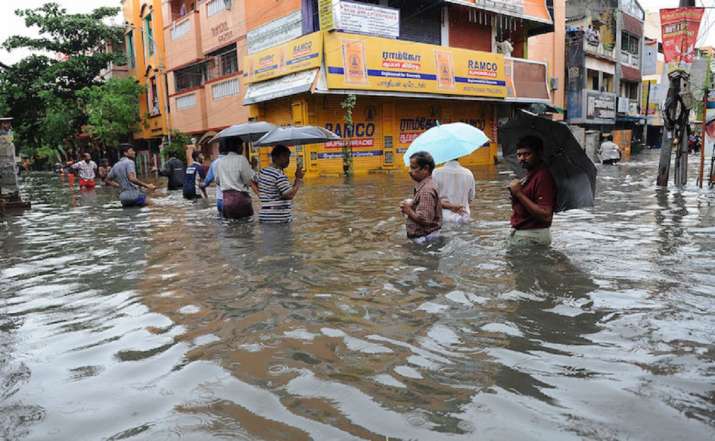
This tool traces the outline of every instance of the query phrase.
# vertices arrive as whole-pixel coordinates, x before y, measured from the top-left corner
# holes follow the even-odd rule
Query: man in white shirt
[[[83,153],[83,160],[72,165],[72,168],[79,171],[79,175],[80,179],[79,183],[80,189],[85,188],[88,190],[94,189],[96,185],[95,177],[96,179],[97,164],[93,161],[92,161],[90,153]]]
[[[602,163],[606,165],[613,165],[620,161],[622,154],[620,147],[611,140],[611,136],[612,135],[608,134],[604,136],[604,142],[602,142],[598,149],[598,154],[601,159]]]
[[[255,185],[253,181],[255,174],[248,161],[243,154],[243,146],[241,140],[236,138],[227,138],[226,145],[227,154],[217,164],[217,183],[221,188],[223,195],[223,217],[236,219],[252,217],[254,215],[250,193],[250,188]]]
[[[444,221],[461,224],[470,222],[470,203],[475,197],[475,179],[472,172],[459,164],[458,160],[453,160],[448,162],[442,167],[434,170],[432,177],[434,182],[437,187],[442,203]]]

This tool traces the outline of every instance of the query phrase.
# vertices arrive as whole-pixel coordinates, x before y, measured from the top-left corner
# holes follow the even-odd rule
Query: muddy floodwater
[[[54,175],[36,174],[23,178],[23,190],[34,206],[25,216],[0,219],[0,439],[5,440],[539,440],[713,440],[715,434],[715,193],[696,189],[655,191],[656,152],[647,152],[620,166],[600,168],[597,208],[557,215],[551,250],[504,248],[510,207],[504,188],[510,177],[502,167],[477,170],[478,188],[471,225],[445,231],[443,241],[426,248],[407,243],[398,203],[411,193],[407,175],[374,175],[350,180],[327,178],[308,182],[297,199],[294,224],[281,228],[221,221],[210,204],[185,202],[179,194],[159,195],[151,208],[122,210],[112,189],[80,194]]]

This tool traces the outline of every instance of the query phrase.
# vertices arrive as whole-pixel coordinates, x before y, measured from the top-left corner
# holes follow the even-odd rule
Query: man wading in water
[[[511,218],[511,224],[512,228],[509,242],[513,245],[519,245],[534,243],[548,246],[551,242],[550,226],[552,222],[557,193],[555,182],[550,172],[541,159],[541,155],[543,151],[543,142],[537,136],[528,136],[521,139],[517,144],[517,157],[522,167],[528,171],[527,176],[520,180],[512,180],[508,188],[511,194],[513,212]]]
[[[442,223],[442,204],[437,189],[432,180],[432,173],[435,167],[434,159],[428,152],[417,152],[410,157],[410,167],[409,174],[415,182],[414,198],[403,201],[400,206],[402,213],[407,216],[406,223],[407,237],[418,244],[423,244],[438,238]]]
[[[128,144],[121,144],[120,148],[122,155],[122,159],[113,166],[108,175],[106,180],[107,184],[121,189],[119,197],[123,207],[140,207],[146,205],[146,193],[139,190],[140,186],[150,191],[154,191],[156,187],[151,184],[147,184],[137,179],[134,159],[136,154],[132,145]]]

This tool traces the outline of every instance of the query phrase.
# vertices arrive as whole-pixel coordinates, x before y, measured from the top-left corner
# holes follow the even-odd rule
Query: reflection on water
[[[510,176],[496,169],[480,170],[473,224],[446,232],[444,241],[423,249],[407,242],[398,206],[412,185],[403,176],[384,176],[312,182],[296,201],[296,223],[285,227],[226,222],[217,217],[212,204],[184,202],[180,194],[161,195],[149,209],[122,210],[108,189],[78,194],[56,178],[38,174],[25,178],[24,188],[33,202],[32,212],[0,221],[0,439],[54,440],[109,439],[383,440],[388,439],[450,440],[711,439],[715,433],[714,350],[712,345],[715,226],[710,192],[652,190],[657,156],[648,153],[640,160],[601,170],[598,207],[557,216],[552,249],[508,249],[503,245],[510,208],[504,188]]]

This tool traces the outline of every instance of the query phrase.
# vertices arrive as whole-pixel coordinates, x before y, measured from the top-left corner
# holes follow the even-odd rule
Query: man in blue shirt
[[[113,166],[108,175],[106,181],[107,184],[121,189],[120,198],[123,207],[146,206],[146,193],[139,190],[140,186],[150,191],[154,191],[156,187],[151,184],[147,184],[137,179],[134,159],[136,154],[132,145],[128,144],[122,144],[120,148],[123,158]]]
[[[195,150],[192,154],[192,158],[193,162],[186,168],[185,175],[185,179],[183,189],[183,195],[185,199],[193,200],[201,198],[201,195],[197,193],[197,177],[199,177],[201,183],[206,176],[206,173],[202,164],[203,160],[203,154]]]
[[[225,156],[226,150],[226,144],[222,139],[219,145],[219,154],[218,158],[213,161],[210,166],[207,174],[203,182],[200,186],[203,192],[212,182],[216,180],[217,174],[217,169],[219,161]],[[223,213],[223,193],[219,185],[216,185],[216,204],[218,212],[221,214]]]

